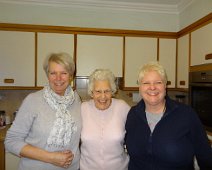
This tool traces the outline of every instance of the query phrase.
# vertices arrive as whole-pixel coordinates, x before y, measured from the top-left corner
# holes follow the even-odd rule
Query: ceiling
[[[24,4],[52,6],[65,7],[69,7],[90,8],[101,8],[117,10],[139,11],[162,13],[173,13],[178,14],[194,1],[195,0],[0,0],[0,4],[1,3]]]

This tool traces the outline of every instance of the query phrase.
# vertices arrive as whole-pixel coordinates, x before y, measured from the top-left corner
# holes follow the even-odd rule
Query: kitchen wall
[[[46,6],[36,6],[24,4],[12,4],[0,3],[0,22],[7,23],[35,24],[42,25],[53,25],[68,26],[79,27],[102,28],[124,29],[141,30],[176,31],[176,25],[178,25],[178,16],[175,14],[162,14],[145,12],[120,10],[116,10],[92,8],[82,8]]]
[[[23,4],[18,3],[16,4],[0,2],[0,23],[9,23],[32,24],[62,26],[80,27],[101,28],[124,29],[135,30],[158,31],[176,32],[191,24],[210,13],[212,8],[212,0],[193,0],[191,5],[184,8],[179,15],[175,13],[163,13],[142,11],[102,9],[86,8],[75,8],[60,6],[62,7],[50,6],[46,5],[46,6]],[[5,110],[7,114],[11,115],[18,108],[25,97],[34,90],[0,90],[0,110]],[[137,92],[131,91],[119,91],[116,97],[122,98],[127,101],[130,105],[134,105],[137,102],[133,102]],[[83,100],[89,99],[86,89],[77,89],[79,92]],[[186,94],[186,102],[188,101],[187,93],[182,92],[168,91],[170,96],[175,99],[175,95],[181,93]]]
[[[20,106],[24,98],[30,93],[36,91],[34,90],[0,90],[0,110],[5,110],[7,116],[8,115],[9,115],[11,120],[13,120],[13,114]]]
[[[211,13],[212,11],[212,1],[210,0],[193,0],[192,3],[192,5],[182,11],[179,15],[179,26],[178,31],[181,30],[186,27],[192,23],[193,23],[201,18],[207,14]]]
[[[125,10],[127,9],[107,8],[86,8],[82,8],[70,5],[65,7],[63,4],[58,1],[57,6],[48,4],[42,5],[30,3],[16,1],[16,3],[12,3],[5,1],[0,3],[0,23],[9,23],[32,24],[44,25],[67,26],[78,27],[101,28],[124,29],[134,30],[157,31],[176,32],[200,19],[210,13],[212,8],[212,0],[192,0],[190,6],[181,6],[180,15],[174,11],[158,11],[147,9],[149,10],[140,10],[136,7],[133,9]]]
[[[4,110],[6,111],[6,115],[9,115],[11,119],[12,121],[13,119],[13,114],[20,106],[23,100],[29,93],[36,92],[36,90],[0,90],[0,110]],[[124,100],[131,106],[135,105],[140,99],[138,92],[139,91],[126,91],[118,90],[117,94],[115,96],[116,98],[120,98]],[[83,102],[90,99],[90,96],[87,95],[87,89],[80,86],[77,90]],[[174,96],[181,94],[181,95],[185,95],[185,103],[188,103],[188,95],[186,92],[172,91],[168,91],[168,95],[173,99],[175,100],[177,98]]]

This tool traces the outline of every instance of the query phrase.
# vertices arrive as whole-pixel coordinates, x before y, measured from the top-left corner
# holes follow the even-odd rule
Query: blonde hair
[[[43,68],[47,76],[48,76],[49,68],[49,64],[50,62],[54,62],[63,66],[64,66],[64,68],[68,71],[70,75],[74,75],[75,69],[75,64],[72,57],[67,53],[61,52],[63,53],[52,53],[46,57],[45,62],[44,60]]]
[[[161,76],[164,83],[165,84],[167,84],[167,75],[165,70],[161,64],[158,63],[160,62],[152,61],[148,63],[143,65],[140,69],[139,72],[138,76],[138,80],[137,81],[139,85],[141,81],[146,73],[152,71],[156,71]]]

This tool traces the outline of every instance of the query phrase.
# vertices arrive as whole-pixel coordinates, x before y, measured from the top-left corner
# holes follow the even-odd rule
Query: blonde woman
[[[29,94],[24,100],[16,116],[16,119],[7,133],[5,142],[6,150],[15,154],[21,157],[19,166],[19,170],[61,170],[65,169],[70,170],[79,170],[79,160],[80,156],[79,151],[79,143],[81,128],[81,119],[80,112],[81,102],[77,93],[71,88],[70,83],[73,77],[75,69],[75,65],[71,56],[65,53],[55,53],[47,57],[44,64],[44,69],[48,78],[48,83],[42,90]]]
[[[171,100],[166,94],[166,88],[167,78],[165,70],[158,62],[152,62],[144,65],[140,70],[138,78],[140,95],[142,96],[142,100],[129,111],[126,123],[126,145],[130,157],[129,170],[154,170],[152,169],[161,170],[194,170],[194,155],[197,159],[197,161],[201,169],[206,170],[212,169],[212,150],[208,141],[206,133],[197,115],[190,106]]]

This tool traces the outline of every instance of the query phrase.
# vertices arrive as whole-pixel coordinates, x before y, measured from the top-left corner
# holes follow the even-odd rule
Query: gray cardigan
[[[6,150],[14,154],[19,155],[22,147],[28,144],[50,151],[58,151],[58,148],[54,148],[50,150],[47,145],[47,140],[55,119],[56,119],[56,115],[54,110],[52,110],[50,106],[46,103],[43,97],[43,89],[34,93],[29,94],[24,100],[21,106],[11,127],[8,131],[5,140],[5,144]],[[69,108],[75,121],[77,126],[77,132],[73,134],[73,137],[71,141],[69,146],[63,150],[70,149],[74,154],[74,159],[71,166],[67,170],[79,170],[79,160],[80,156],[79,149],[79,144],[81,129],[81,118],[80,113],[81,101],[77,93],[75,91],[75,100],[73,104]],[[60,170],[65,169],[43,162],[26,158],[21,158],[19,165],[19,170]]]

